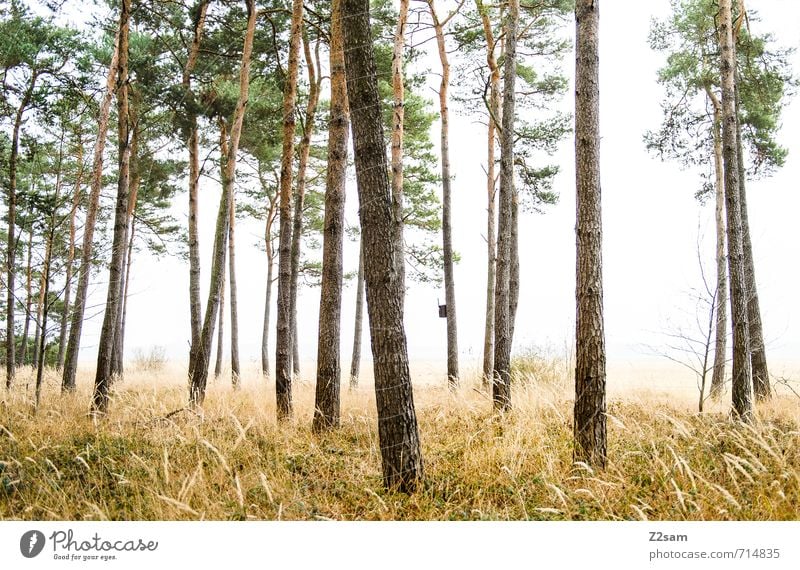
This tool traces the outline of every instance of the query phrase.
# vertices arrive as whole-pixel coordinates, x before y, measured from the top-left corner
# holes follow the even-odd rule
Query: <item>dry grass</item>
[[[167,414],[183,407],[186,395],[180,373],[166,371],[132,374],[116,388],[109,416],[95,425],[87,416],[88,388],[61,399],[55,377],[49,377],[41,409],[33,417],[23,377],[17,390],[2,395],[0,411],[0,519],[222,519],[423,519],[575,519],[780,520],[800,518],[800,400],[786,395],[759,409],[759,422],[751,427],[729,421],[722,405],[701,416],[691,411],[691,402],[643,396],[613,398],[609,405],[609,467],[601,473],[572,463],[570,392],[563,378],[551,377],[517,382],[514,412],[502,418],[492,414],[490,401],[470,384],[455,395],[431,385],[415,387],[426,472],[424,488],[411,496],[382,490],[373,395],[369,386],[343,395],[343,428],[318,438],[310,432],[313,385],[301,382],[296,391],[296,420],[288,425],[275,425],[274,385],[251,376],[237,393],[221,381],[211,386],[202,419],[189,411]]]

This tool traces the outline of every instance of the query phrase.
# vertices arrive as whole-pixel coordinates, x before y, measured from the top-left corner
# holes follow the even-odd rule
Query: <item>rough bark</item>
[[[214,370],[214,380],[218,379],[222,373],[224,349],[224,323],[225,293],[226,289],[225,280],[225,274],[226,270],[224,265],[225,261],[223,258],[223,265],[221,270],[222,276],[222,283],[219,292],[219,307],[217,329],[217,337],[216,354]]]
[[[62,391],[74,391],[76,383],[77,360],[79,353],[82,329],[87,299],[93,252],[93,239],[99,204],[100,191],[102,187],[103,157],[107,134],[111,104],[115,89],[118,69],[119,49],[119,30],[115,40],[115,48],[107,76],[104,97],[100,107],[98,122],[98,132],[93,151],[93,162],[90,194],[83,234],[81,262],[75,299],[71,319],[69,335],[62,378]]]
[[[142,104],[135,89],[129,88],[129,113],[130,147],[128,202],[127,207],[125,225],[125,239],[121,264],[122,270],[119,286],[117,317],[111,361],[110,377],[113,382],[122,378],[124,374],[124,341],[128,284],[133,246],[134,215],[136,207],[141,177],[139,170],[139,139],[138,108]]]
[[[299,352],[297,319],[296,308],[292,313],[291,323],[292,333],[292,340],[291,365],[292,373],[294,377],[298,377],[300,373],[300,361]]]
[[[513,343],[517,310],[520,291],[520,270],[519,247],[519,196],[516,188],[514,185],[512,194],[511,225],[511,261],[509,283],[509,337]]]
[[[509,337],[513,343],[520,288],[520,271],[519,248],[519,229],[518,225],[519,203],[519,197],[515,187],[512,199],[511,222],[511,238],[510,249],[511,261],[509,281]]]
[[[735,97],[735,58],[733,41],[731,0],[720,0],[720,22],[719,27],[720,41],[723,122],[723,154],[727,227],[731,314],[733,334],[732,398],[734,414],[743,421],[751,421],[753,413],[753,390],[750,360],[750,346],[748,316],[748,295],[744,263],[744,250],[742,232],[741,200],[737,151],[737,123]]]
[[[601,189],[600,182],[599,79],[599,0],[579,0],[576,4],[576,80],[575,139],[576,167],[576,355],[574,421],[574,460],[599,468],[605,467],[607,443],[606,428],[606,360],[603,306]]]
[[[283,103],[283,134],[280,179],[279,266],[278,271],[276,341],[276,398],[278,420],[285,420],[292,416],[292,382],[291,365],[292,355],[291,304],[291,244],[292,224],[291,205],[293,169],[295,118],[295,107],[297,95],[297,82],[302,24],[303,4],[302,0],[293,0],[287,72],[285,80]]]
[[[767,362],[760,306],[757,287],[753,253],[749,225],[749,218],[746,194],[746,174],[744,163],[741,124],[739,117],[739,100],[738,87],[734,86],[734,91],[736,106],[736,130],[737,162],[739,174],[740,207],[741,213],[743,254],[745,283],[748,295],[747,302],[748,322],[753,390],[757,400],[762,401],[770,398],[772,393]]]
[[[483,363],[483,375],[482,384],[485,389],[489,388],[493,373],[494,359],[494,319],[495,307],[494,303],[496,272],[496,190],[495,153],[497,122],[501,112],[500,101],[500,70],[494,53],[496,45],[488,13],[481,0],[476,0],[476,5],[480,14],[487,47],[487,62],[490,72],[490,97],[487,103],[489,114],[487,129],[487,166],[486,170],[487,190],[487,285],[484,336]]]
[[[496,410],[505,411],[511,408],[511,388],[510,367],[512,340],[512,333],[509,296],[513,261],[512,256],[514,177],[514,130],[515,106],[516,51],[517,31],[519,16],[519,0],[510,0],[504,24],[505,30],[505,48],[501,147],[498,232],[495,298],[495,346],[493,380],[493,405]]]
[[[727,329],[727,305],[728,301],[727,290],[727,260],[725,250],[725,206],[721,127],[722,121],[722,111],[720,101],[709,88],[707,91],[714,107],[714,121],[713,125],[715,180],[715,217],[716,239],[716,268],[717,274],[715,304],[716,319],[715,324],[715,351],[710,392],[711,399],[718,399],[724,387],[726,363]]]
[[[403,211],[404,169],[404,114],[405,97],[404,80],[404,59],[405,31],[409,7],[409,0],[400,0],[397,22],[394,36],[391,71],[392,75],[393,104],[391,152],[391,182],[394,218],[394,228],[395,250],[399,260],[398,264],[403,284],[405,280],[405,270],[403,228],[404,215]]]
[[[80,127],[77,131],[76,152],[77,172],[69,218],[69,241],[67,259],[65,271],[64,305],[61,320],[57,359],[57,370],[62,370],[64,365],[71,298],[73,276],[75,256],[76,232],[76,223],[77,211],[81,201],[81,188],[83,181],[84,168],[83,161],[83,141]]]
[[[221,279],[222,281],[219,291],[219,304],[217,328],[217,334],[216,355],[214,369],[214,380],[216,380],[221,376],[223,368],[224,342],[225,305],[226,299],[226,268],[225,263],[227,259],[224,252],[223,254],[221,271],[222,275]],[[220,177],[222,184],[228,203],[228,212],[232,204],[231,197],[227,193],[228,186],[225,177],[225,168],[228,158],[228,134],[226,122],[220,118],[218,122],[220,131]],[[227,230],[227,238],[230,238],[229,224],[231,219],[229,214]]]
[[[15,328],[15,308],[16,304],[15,291],[16,267],[16,244],[18,240],[16,227],[17,177],[20,132],[24,114],[31,101],[37,78],[35,71],[31,77],[28,87],[16,111],[15,116],[8,167],[9,171],[7,199],[7,218],[8,222],[6,264],[6,286],[7,290],[6,321],[6,388],[10,389],[14,379],[16,367],[15,350],[16,339]]]
[[[240,382],[239,341],[238,334],[238,317],[237,288],[235,264],[235,193],[232,188],[230,195],[230,201],[229,240],[228,239],[229,253],[229,274],[230,296],[231,340],[231,379],[233,388],[238,389]]]
[[[449,151],[449,123],[448,92],[450,77],[450,67],[444,33],[444,27],[456,12],[452,12],[445,20],[440,21],[434,6],[434,0],[427,0],[433,22],[439,57],[442,68],[442,75],[439,90],[440,118],[440,143],[442,186],[443,195],[442,202],[442,227],[444,279],[446,312],[447,344],[447,370],[448,384],[452,390],[459,385],[459,377],[456,305],[453,264],[452,226],[451,213],[451,197],[452,193]]]
[[[394,234],[394,214],[384,142],[380,103],[370,24],[368,0],[344,0],[344,45],[349,106],[351,110],[359,109],[352,116],[352,131],[360,209],[359,213],[364,244],[364,262],[367,305],[373,355],[379,442],[381,450],[384,486],[406,492],[416,489],[423,475],[422,459],[409,370],[406,337],[403,325],[403,290]]]
[[[351,390],[358,387],[360,371],[361,347],[363,324],[363,309],[365,294],[365,290],[363,241],[362,237],[359,247],[359,260],[356,291],[356,301],[354,323],[354,336],[353,341],[349,385]]]
[[[189,284],[191,339],[192,344],[198,343],[201,330],[202,312],[200,293],[200,260],[198,226],[198,199],[200,168],[199,163],[199,132],[196,115],[193,110],[188,110],[188,128],[187,145],[189,160],[189,193],[188,242],[190,269],[189,274]],[[194,23],[194,33],[183,72],[182,83],[187,99],[191,101],[193,97],[191,82],[191,75],[196,64],[205,24],[207,10],[210,0],[201,0],[198,6],[197,17]]]
[[[118,179],[108,289],[104,317],[98,347],[97,366],[91,408],[92,414],[99,415],[106,413],[109,402],[108,392],[111,381],[111,360],[116,334],[121,280],[124,269],[123,262],[127,239],[130,163],[131,153],[129,121],[129,93],[128,76],[129,36],[131,0],[121,0],[121,8],[119,28],[119,51],[117,75],[118,149]]]
[[[189,375],[189,404],[193,407],[201,406],[204,400],[207,382],[209,360],[215,321],[220,307],[219,292],[224,283],[224,266],[227,241],[230,206],[230,199],[235,182],[236,160],[249,91],[251,56],[257,16],[255,0],[246,0],[248,20],[243,45],[240,73],[239,95],[233,117],[229,140],[224,151],[227,157],[216,227],[211,274],[211,284],[199,342],[193,345],[190,352]]]
[[[331,11],[330,54],[331,95],[328,131],[328,146],[323,244],[322,277],[320,298],[315,407],[312,426],[315,431],[338,427],[340,422],[341,367],[340,358],[342,287],[343,273],[343,245],[345,221],[344,212],[349,121],[342,32],[342,0],[333,0]]]

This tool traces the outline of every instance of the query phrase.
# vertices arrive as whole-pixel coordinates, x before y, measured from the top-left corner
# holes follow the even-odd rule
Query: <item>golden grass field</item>
[[[243,389],[233,392],[226,380],[211,381],[203,417],[184,409],[187,393],[181,369],[132,370],[115,386],[109,416],[95,424],[87,415],[92,376],[83,373],[77,394],[61,398],[56,374],[49,373],[40,409],[33,416],[30,398],[31,371],[21,370],[15,389],[0,398],[0,519],[225,520],[265,519],[404,520],[629,520],[783,520],[800,518],[800,399],[786,391],[758,410],[758,420],[752,427],[730,421],[727,403],[709,404],[706,414],[696,414],[696,392],[685,388],[672,393],[644,382],[622,390],[609,372],[608,468],[600,473],[572,463],[571,390],[566,367],[555,359],[530,363],[513,385],[514,411],[502,417],[493,413],[488,396],[478,390],[474,373],[455,394],[429,380],[414,384],[425,466],[424,488],[409,496],[382,489],[374,398],[368,377],[356,391],[342,390],[342,429],[320,436],[312,435],[313,383],[300,380],[295,389],[295,420],[283,426],[275,423],[274,383],[260,379],[255,371],[244,376]]]

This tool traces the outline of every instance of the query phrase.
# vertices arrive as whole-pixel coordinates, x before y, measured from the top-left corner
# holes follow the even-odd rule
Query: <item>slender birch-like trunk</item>
[[[363,238],[359,246],[359,260],[356,291],[356,300],[354,324],[354,334],[352,350],[350,374],[350,383],[349,385],[351,390],[357,388],[360,374],[361,344],[363,325],[363,310],[365,294],[365,287],[363,251]]]
[[[488,103],[487,148],[487,166],[486,170],[487,190],[487,281],[482,374],[482,384],[485,390],[490,387],[494,364],[494,330],[495,308],[494,304],[496,273],[496,184],[495,153],[497,122],[501,116],[500,93],[500,71],[495,54],[496,41],[492,29],[488,11],[481,0],[476,0],[476,6],[480,14],[487,47],[487,62],[490,72],[490,95]]]
[[[442,227],[444,278],[446,313],[447,343],[447,371],[448,383],[451,389],[457,388],[459,381],[457,318],[454,280],[451,206],[452,196],[449,150],[449,121],[448,92],[450,77],[450,66],[444,34],[444,28],[457,11],[450,13],[444,20],[440,21],[434,6],[434,0],[427,0],[434,26],[439,57],[442,68],[442,76],[439,89],[439,95],[441,127],[440,149],[443,197],[442,202]]]

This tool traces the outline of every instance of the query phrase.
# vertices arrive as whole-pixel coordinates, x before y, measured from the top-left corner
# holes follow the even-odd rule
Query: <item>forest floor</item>
[[[31,412],[29,371],[21,370],[15,390],[0,394],[0,519],[244,520],[248,519],[359,520],[589,520],[800,520],[800,398],[788,392],[759,407],[756,423],[747,426],[728,419],[728,403],[712,404],[704,414],[695,413],[691,399],[641,391],[609,396],[608,467],[600,472],[572,462],[572,394],[564,367],[551,363],[528,371],[513,386],[514,411],[500,417],[493,413],[489,397],[478,389],[475,377],[465,380],[457,393],[429,383],[414,386],[426,475],[421,491],[407,496],[382,489],[373,387],[366,382],[355,391],[342,390],[342,428],[317,437],[310,429],[314,392],[311,381],[296,383],[294,420],[282,426],[275,423],[274,384],[253,376],[236,392],[222,379],[211,384],[202,417],[184,408],[187,392],[179,371],[131,371],[115,386],[109,416],[95,423],[87,415],[91,377],[82,376],[77,394],[61,397],[56,376],[49,374],[39,411]]]

